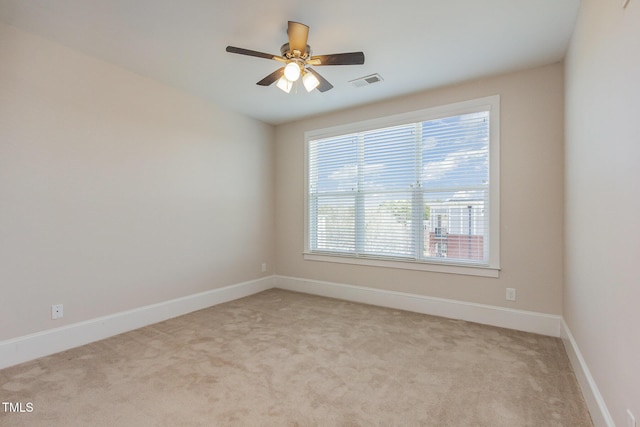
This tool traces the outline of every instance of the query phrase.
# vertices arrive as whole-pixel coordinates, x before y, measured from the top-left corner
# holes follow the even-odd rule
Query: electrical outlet
[[[634,416],[630,410],[628,408],[627,411],[627,427],[636,427],[636,421]]]
[[[516,301],[516,289],[514,288],[506,288],[506,300],[511,301]]]
[[[266,272],[267,270],[267,263],[265,262],[263,262],[261,266],[261,270],[262,272]]]
[[[63,304],[57,304],[51,306],[51,318],[54,319],[62,318],[63,316]]]

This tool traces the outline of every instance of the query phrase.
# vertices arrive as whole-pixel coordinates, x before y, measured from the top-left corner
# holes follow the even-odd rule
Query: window
[[[305,259],[317,260],[497,276],[499,247],[498,230],[499,202],[498,155],[499,96],[485,98],[336,128],[306,132]]]

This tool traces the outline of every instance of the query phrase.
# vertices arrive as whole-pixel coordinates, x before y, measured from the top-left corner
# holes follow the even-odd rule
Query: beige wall
[[[0,340],[11,338],[273,274],[274,256],[274,128],[216,107],[168,87],[4,25],[0,26]],[[51,321],[50,305],[64,303],[65,318]],[[261,261],[267,261],[271,270],[261,274]]]
[[[640,2],[632,0],[627,9],[622,9],[620,1],[583,0],[566,62],[566,249],[566,275],[564,297],[564,316],[617,426],[627,426],[626,410],[630,408],[640,424],[640,262]]]
[[[563,65],[555,65],[519,72],[427,92],[279,126],[276,130],[276,199],[277,271],[280,275],[350,284],[561,315],[562,300],[563,230]],[[421,109],[495,94],[501,94],[501,263],[502,269],[499,279],[320,262],[303,260],[304,135],[305,131]],[[505,287],[517,288],[518,299],[515,303],[505,301]]]

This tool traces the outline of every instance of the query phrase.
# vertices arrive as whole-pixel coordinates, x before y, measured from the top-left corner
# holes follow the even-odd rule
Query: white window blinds
[[[308,251],[315,253],[420,261],[433,261],[489,265],[489,178],[490,110],[479,111],[389,127],[308,140],[308,195]]]

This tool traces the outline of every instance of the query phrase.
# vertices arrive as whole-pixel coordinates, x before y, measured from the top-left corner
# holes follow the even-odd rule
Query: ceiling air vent
[[[382,77],[378,74],[373,74],[371,75],[359,78],[349,81],[353,86],[357,87],[361,87],[373,84],[379,82],[383,81]]]

